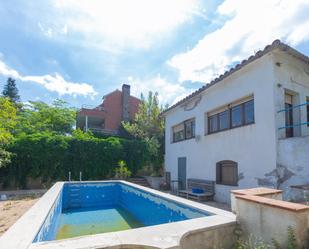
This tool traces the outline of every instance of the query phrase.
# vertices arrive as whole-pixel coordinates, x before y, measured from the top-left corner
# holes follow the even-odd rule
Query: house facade
[[[134,96],[130,95],[130,85],[124,84],[122,86],[122,91],[118,90],[118,89],[108,94],[103,97],[103,102],[98,106],[93,108],[87,107],[83,107],[79,110],[77,114],[77,118],[76,127],[84,131],[91,130],[95,132],[101,133],[109,135],[121,135],[120,133],[121,121],[130,121],[134,119],[135,115],[138,111],[140,100]]]
[[[285,190],[285,194],[289,196],[292,185],[304,185],[309,184],[309,58],[278,40],[261,50],[226,73],[169,108],[162,114],[165,118],[165,163],[166,171],[171,173],[171,180],[179,184],[179,188],[186,188],[186,179],[195,178],[215,181],[215,200],[229,203],[230,191],[234,189],[261,186],[269,186]]]

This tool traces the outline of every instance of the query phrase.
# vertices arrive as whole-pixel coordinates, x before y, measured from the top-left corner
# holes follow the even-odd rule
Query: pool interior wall
[[[157,225],[165,223],[180,221],[207,216],[211,214],[173,201],[119,182],[103,182],[98,183],[65,183],[61,191],[48,214],[33,242],[47,241],[85,235],[123,230],[145,226]]]

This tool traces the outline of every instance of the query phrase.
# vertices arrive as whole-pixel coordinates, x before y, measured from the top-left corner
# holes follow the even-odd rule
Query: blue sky
[[[159,92],[161,103],[173,104],[226,70],[232,65],[244,59],[278,38],[304,53],[309,55],[309,0],[267,0],[253,1],[231,0],[219,1],[185,0],[49,0],[42,1],[25,0],[11,0],[0,2],[0,84],[1,90],[8,76],[16,78],[22,101],[41,100],[49,103],[58,97],[67,101],[73,106],[79,107],[83,104],[95,105],[100,103],[102,96],[126,83],[130,83],[132,94],[139,97],[141,92],[146,93],[150,90]]]

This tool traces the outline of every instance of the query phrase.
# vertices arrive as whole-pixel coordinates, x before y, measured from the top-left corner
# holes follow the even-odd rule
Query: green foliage
[[[242,240],[240,239],[236,242],[235,249],[270,249],[271,247],[271,246],[263,241],[263,240],[252,235],[250,235],[247,241]]]
[[[11,161],[12,154],[11,153],[7,151],[3,148],[0,147],[0,168],[4,167],[10,163]]]
[[[16,113],[17,111],[15,106],[14,105],[8,98],[0,97],[0,168],[6,166],[10,161],[12,155],[7,150],[6,152],[6,148],[13,138],[12,131],[16,124]]]
[[[129,140],[120,138],[110,137],[106,139],[96,138],[89,133],[85,133],[79,130],[75,130],[71,136],[64,135],[47,132],[28,134],[20,134],[8,148],[9,151],[15,155],[12,160],[9,166],[0,170],[0,177],[6,181],[6,185],[15,181],[19,187],[23,188],[27,187],[27,178],[40,178],[43,182],[48,184],[60,180],[67,180],[69,170],[72,174],[72,180],[78,180],[80,170],[83,174],[83,180],[100,180],[109,178],[113,176],[119,161],[124,159],[127,163],[127,169],[134,174],[144,165],[148,163],[149,157],[149,152],[147,146],[143,141],[135,140]]]
[[[8,98],[0,97],[0,144],[5,144],[9,142],[13,137],[12,135],[12,131],[16,124],[16,114],[17,110],[13,104]]]
[[[4,85],[3,93],[2,91],[3,96],[8,98],[14,103],[18,103],[20,100],[20,96],[18,94],[18,90],[15,81],[15,79],[9,77],[5,86]]]
[[[298,248],[296,239],[293,228],[290,225],[288,228],[288,234],[287,245],[287,249],[296,249]]]
[[[272,244],[274,249],[281,249],[281,247],[278,241],[273,238],[272,239]]]
[[[154,170],[159,171],[162,166],[163,160],[164,146],[164,121],[160,114],[163,109],[159,107],[158,94],[156,93],[149,92],[147,100],[146,101],[142,94],[141,99],[141,103],[138,111],[136,115],[133,123],[123,123],[124,129],[132,136],[143,141],[147,144],[149,152],[150,160]]]
[[[274,237],[271,241],[271,245],[265,242],[261,239],[256,238],[252,235],[249,236],[248,240],[246,240],[238,239],[235,244],[234,248],[237,249],[280,249],[284,248],[289,249],[299,249],[293,228],[290,225],[288,228],[287,235],[287,239],[286,243],[284,247],[281,247],[279,243]],[[307,247],[302,247],[305,248]]]
[[[76,114],[76,110],[68,107],[66,103],[58,99],[51,105],[41,102],[29,102],[29,104],[22,106],[16,110],[17,105],[13,104],[9,99],[1,97],[0,100],[0,182],[4,182],[6,186],[19,187],[25,188],[29,178],[34,179],[39,179],[48,185],[55,181],[68,179],[68,172],[70,172],[73,180],[79,179],[79,172],[82,171],[84,180],[100,180],[113,177],[119,160],[124,160],[127,164],[126,168],[122,167],[120,172],[122,176],[126,177],[137,172],[142,166],[150,163],[153,154],[152,149],[146,141],[137,138],[127,139],[113,137],[103,138],[96,137],[90,132],[86,133],[80,130],[73,130]],[[3,167],[6,163],[7,167]]]
[[[127,168],[125,161],[121,160],[118,162],[118,166],[115,170],[115,178],[118,179],[124,180],[128,179],[131,175],[131,171]]]
[[[29,104],[24,105],[19,114],[18,119],[18,124],[16,128],[16,133],[18,134],[22,133],[27,134],[42,132],[50,132],[58,134],[63,134],[72,133],[75,122],[76,114],[76,110],[67,106],[67,103],[61,100],[56,100],[50,105],[43,102],[34,102],[30,101]]]

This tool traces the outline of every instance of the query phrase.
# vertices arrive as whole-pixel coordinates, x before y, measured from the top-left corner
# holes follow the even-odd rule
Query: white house
[[[165,117],[166,126],[165,135],[165,168],[171,175],[171,180],[180,180],[180,188],[186,188],[186,179],[195,178],[215,181],[215,200],[229,203],[230,190],[234,189],[261,186],[279,187],[289,193],[291,185],[309,184],[309,57],[277,40],[262,51],[256,53],[219,77],[169,108],[161,114]]]

